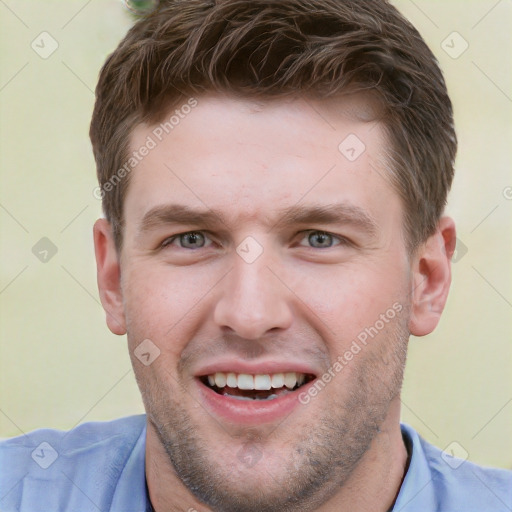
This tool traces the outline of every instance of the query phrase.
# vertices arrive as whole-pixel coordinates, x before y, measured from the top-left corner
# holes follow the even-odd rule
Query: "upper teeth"
[[[280,388],[284,386],[292,390],[296,385],[302,385],[305,380],[305,374],[293,372],[271,374],[236,374],[231,372],[227,373],[221,372],[217,372],[208,376],[208,383],[212,386],[216,386],[220,388],[227,386],[231,388],[238,388],[242,390],[269,390],[272,388]]]

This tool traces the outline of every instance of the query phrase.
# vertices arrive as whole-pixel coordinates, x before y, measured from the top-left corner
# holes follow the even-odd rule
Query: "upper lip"
[[[294,362],[290,359],[283,361],[274,360],[270,361],[249,362],[237,359],[225,359],[212,362],[212,360],[195,372],[195,377],[202,377],[220,372],[228,373],[232,372],[238,374],[250,374],[257,375],[293,372],[305,374],[317,375],[321,372],[311,366],[303,362]]]

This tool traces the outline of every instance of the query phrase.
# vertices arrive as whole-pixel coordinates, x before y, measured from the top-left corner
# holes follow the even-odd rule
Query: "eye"
[[[209,246],[212,242],[204,233],[197,231],[193,231],[176,235],[167,239],[162,243],[162,247],[166,247],[172,245],[177,245],[182,248],[187,249],[198,249],[203,248]]]
[[[304,237],[301,241],[300,245],[304,245],[302,242],[307,239],[307,242],[311,247],[321,249],[329,248],[341,244],[345,240],[325,231],[312,230],[307,232],[306,232]]]

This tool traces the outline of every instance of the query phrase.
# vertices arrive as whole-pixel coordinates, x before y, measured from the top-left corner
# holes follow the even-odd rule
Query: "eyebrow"
[[[212,228],[221,224],[226,224],[224,218],[220,213],[213,210],[205,209],[196,209],[185,205],[175,204],[157,206],[149,210],[143,217],[140,224],[139,232],[149,231],[160,226],[170,224],[187,224],[201,226],[208,228]]]
[[[295,205],[278,211],[277,221],[272,224],[269,230],[294,225],[321,224],[341,224],[352,225],[356,227],[370,235],[375,235],[378,231],[378,226],[375,220],[363,209],[355,205],[344,203],[336,203],[327,205]],[[140,224],[139,233],[150,231],[161,226],[171,224],[179,224],[199,226],[204,229],[213,229],[221,225],[228,226],[224,215],[220,212],[212,209],[198,209],[179,204],[158,205],[148,211],[143,217]]]
[[[276,225],[282,226],[291,225],[316,224],[345,224],[352,225],[356,227],[370,235],[375,235],[378,231],[378,225],[374,219],[363,209],[355,205],[344,203],[334,203],[336,204],[304,206],[296,205],[286,209],[281,212],[280,219]]]

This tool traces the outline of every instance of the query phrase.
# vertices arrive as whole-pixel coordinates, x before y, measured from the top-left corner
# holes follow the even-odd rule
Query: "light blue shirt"
[[[150,509],[145,478],[145,452],[146,418],[143,414],[108,422],[85,423],[67,432],[44,429],[0,442],[0,512],[145,512]],[[409,467],[392,512],[512,512],[512,471],[486,468],[447,455],[421,438],[409,425],[401,424],[402,434],[411,454]]]

